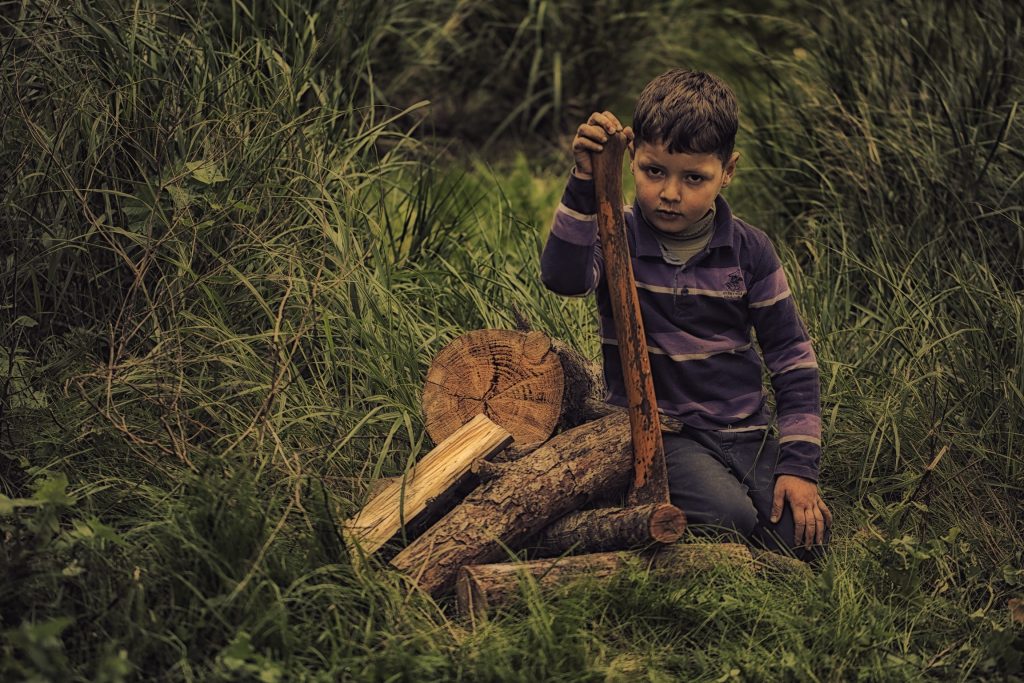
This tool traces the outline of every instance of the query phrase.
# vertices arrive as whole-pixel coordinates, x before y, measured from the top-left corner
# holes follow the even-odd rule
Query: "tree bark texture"
[[[558,339],[552,339],[552,349],[558,357],[561,364],[564,377],[564,388],[562,405],[558,428],[563,429],[570,428],[596,418],[594,403],[604,405],[604,381],[600,364],[592,362],[566,343]]]
[[[577,554],[646,547],[656,543],[673,543],[681,538],[686,528],[685,514],[680,509],[668,503],[659,503],[633,507],[597,508],[572,512],[544,528],[530,549],[538,557],[560,555],[568,553]]]
[[[591,499],[616,492],[625,493],[633,468],[628,416],[617,413],[561,433],[524,458],[503,466],[501,475],[480,486],[444,517],[391,560],[392,565],[411,576],[422,589],[435,596],[451,591],[459,568],[465,565],[494,562],[507,556],[506,548],[518,549],[528,539],[554,520],[581,507]]]
[[[639,562],[641,567],[669,576],[679,576],[723,566],[733,567],[745,571],[754,571],[759,568],[746,546],[735,543],[678,543],[639,553],[626,551],[595,553],[519,562],[467,565],[458,572],[456,584],[457,609],[461,615],[477,618],[516,599],[524,582],[535,581],[542,590],[554,588],[582,578],[601,580],[613,576],[628,566]]]

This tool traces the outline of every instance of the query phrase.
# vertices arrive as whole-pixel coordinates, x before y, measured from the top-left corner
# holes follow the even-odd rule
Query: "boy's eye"
[[[706,179],[702,176],[697,174],[689,174],[686,178],[689,183],[697,184],[702,182]]]
[[[659,177],[663,175],[663,171],[659,168],[653,167],[648,167],[644,170],[648,173],[647,174],[655,177]]]

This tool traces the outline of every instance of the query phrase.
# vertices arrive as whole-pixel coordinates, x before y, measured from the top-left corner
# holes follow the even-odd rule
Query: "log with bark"
[[[525,541],[553,521],[583,506],[597,496],[625,495],[633,470],[633,464],[628,415],[616,413],[561,433],[527,456],[502,466],[502,474],[475,489],[460,504],[391,560],[392,565],[413,577],[422,589],[436,596],[452,590],[458,569],[465,565],[498,561],[507,555],[507,548],[521,548]]]
[[[457,609],[461,615],[480,617],[518,597],[524,581],[535,581],[541,589],[550,589],[583,578],[601,580],[613,576],[632,564],[669,576],[679,576],[723,566],[753,572],[759,568],[747,546],[736,543],[678,543],[639,553],[626,551],[585,554],[525,562],[465,565],[458,573],[456,584]]]
[[[668,503],[662,503],[628,507],[607,507],[584,510],[571,513],[544,528],[535,541],[530,545],[531,555],[538,557],[560,555],[568,553],[577,554],[646,547],[655,544],[669,544],[681,539],[686,527],[685,515],[680,509]]]

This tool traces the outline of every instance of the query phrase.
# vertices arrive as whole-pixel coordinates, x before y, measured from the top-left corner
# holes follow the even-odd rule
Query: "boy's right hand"
[[[632,143],[634,135],[630,127],[624,127],[612,113],[608,111],[603,112],[594,112],[588,119],[586,123],[580,125],[572,143],[572,149],[575,162],[575,175],[583,179],[591,179],[593,175],[593,168],[590,154],[603,151],[603,144],[608,140],[608,136],[617,132],[624,132],[628,143]]]

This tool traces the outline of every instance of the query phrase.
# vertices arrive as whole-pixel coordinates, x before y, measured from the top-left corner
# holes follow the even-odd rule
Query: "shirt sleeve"
[[[776,401],[780,449],[781,454],[774,473],[796,475],[817,483],[821,453],[820,379],[816,355],[805,326],[800,317],[779,258],[769,241],[752,283],[748,288],[748,305],[757,340],[770,375]]]
[[[541,259],[541,278],[544,285],[551,291],[568,296],[584,296],[594,291],[600,282],[603,271],[603,260],[598,233],[596,193],[593,180],[584,180],[572,173],[554,216],[552,226]]]

